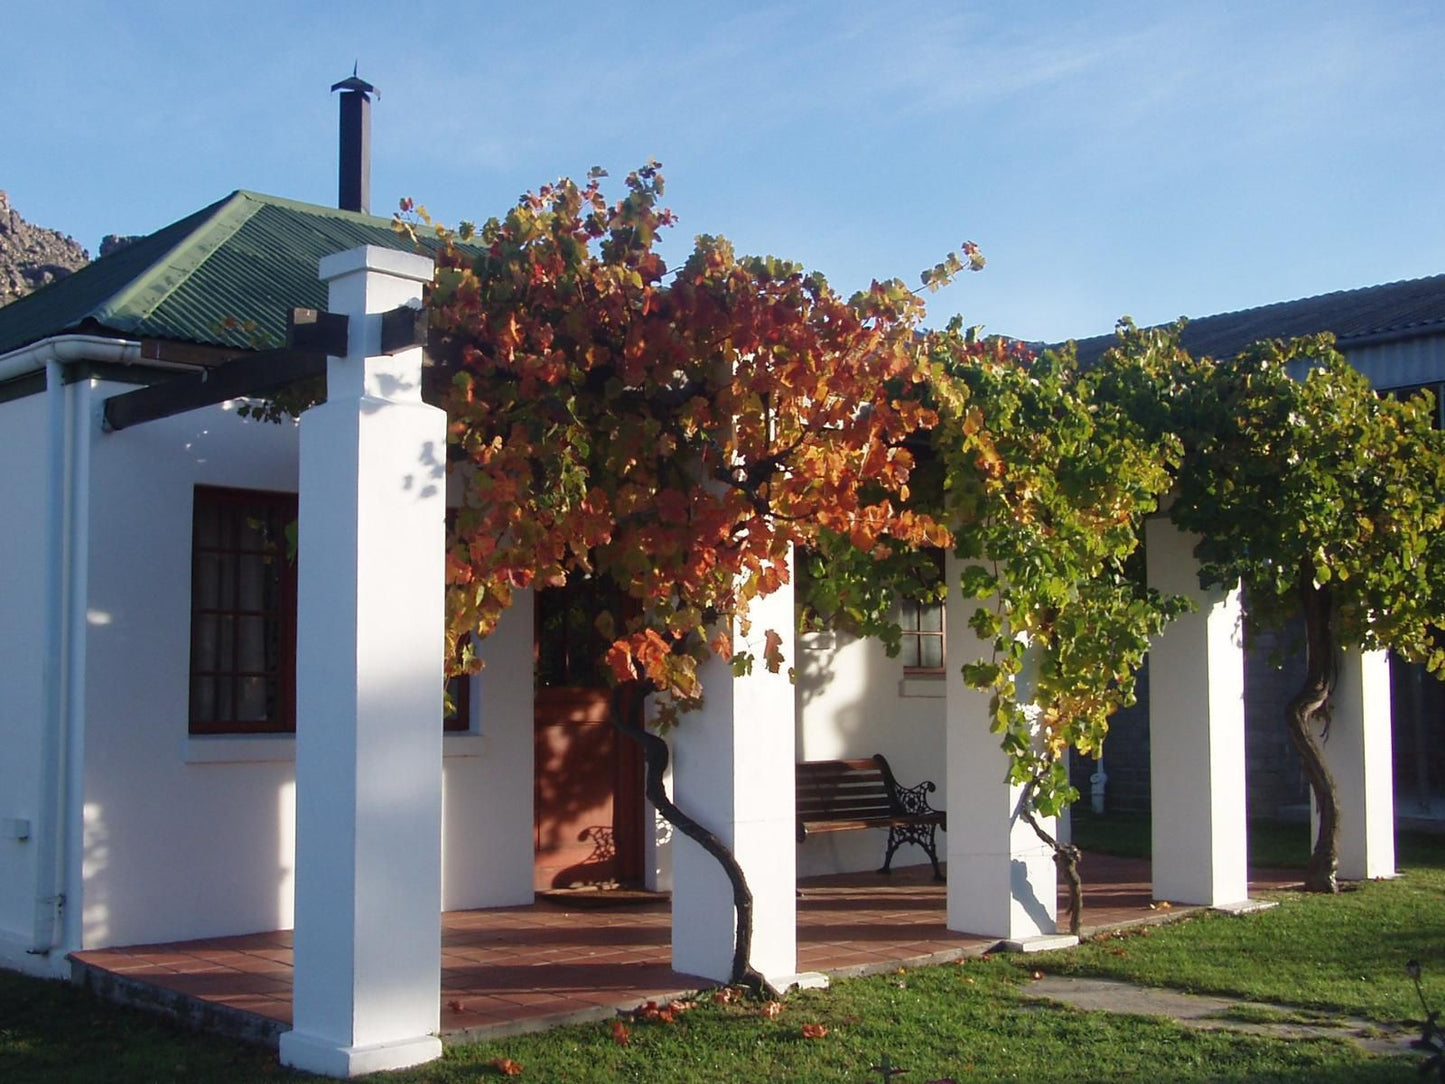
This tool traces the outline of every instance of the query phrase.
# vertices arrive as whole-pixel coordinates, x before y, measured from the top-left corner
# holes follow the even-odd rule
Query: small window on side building
[[[902,607],[901,620],[902,636],[900,653],[906,675],[943,675],[945,668],[945,639],[944,600],[904,600]],[[931,550],[937,573],[930,589],[943,580],[944,573],[944,555],[942,550]]]

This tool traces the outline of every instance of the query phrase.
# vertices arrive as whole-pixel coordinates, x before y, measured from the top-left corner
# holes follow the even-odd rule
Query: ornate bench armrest
[[[895,791],[897,799],[904,813],[912,815],[939,812],[932,808],[927,798],[928,793],[936,791],[936,785],[931,781],[924,781],[912,787],[897,786]]]

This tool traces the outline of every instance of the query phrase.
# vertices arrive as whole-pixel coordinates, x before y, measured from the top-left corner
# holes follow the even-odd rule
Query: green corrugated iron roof
[[[364,244],[409,250],[412,242],[395,234],[388,219],[238,190],[223,199],[124,248],[43,289],[0,308],[0,355],[56,334],[78,331],[110,332],[129,338],[152,338],[226,347],[278,346],[284,341],[287,313],[295,306],[325,308],[327,288],[317,277],[317,263],[324,256]],[[227,317],[254,324],[254,331],[223,327]]]

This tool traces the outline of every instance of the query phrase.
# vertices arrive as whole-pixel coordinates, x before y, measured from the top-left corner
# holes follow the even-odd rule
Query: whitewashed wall
[[[935,808],[944,808],[945,731],[944,726],[944,677],[904,678],[902,660],[888,657],[880,643],[831,632],[799,636],[796,692],[798,704],[797,760],[812,760],[867,757],[880,752],[887,758],[900,784],[908,787],[929,778],[939,787],[929,800]],[[798,875],[878,869],[885,850],[887,832],[879,830],[826,833],[810,837],[798,847]],[[927,863],[927,857],[919,847],[903,846],[895,857],[895,866]],[[945,839],[941,834],[938,841],[941,860]],[[960,680],[951,664],[952,680]]]
[[[530,591],[517,591],[513,606],[478,651],[486,665],[473,682],[473,736],[450,735],[444,740],[443,907],[448,910],[530,903],[533,898],[534,833],[532,811],[534,782],[533,707],[533,599]]]
[[[38,843],[34,833],[41,826],[41,737],[45,714],[44,669],[45,627],[44,623],[46,488],[46,400],[43,394],[0,404],[0,517],[0,572],[5,584],[0,590],[0,965],[18,967],[35,962],[24,959],[32,938],[37,888],[36,870]],[[3,830],[8,822],[28,821],[33,833],[29,839],[12,838],[19,825]]]
[[[195,484],[296,491],[296,430],[245,420],[223,405],[95,437],[93,444],[86,757],[84,947],[203,937],[291,926],[294,825],[294,740],[288,737],[187,737],[192,495]],[[511,904],[531,898],[531,715],[530,606],[489,652],[499,658],[475,699],[483,733],[450,737],[445,744],[444,877],[445,907]],[[127,389],[112,385],[96,389],[96,399]]]

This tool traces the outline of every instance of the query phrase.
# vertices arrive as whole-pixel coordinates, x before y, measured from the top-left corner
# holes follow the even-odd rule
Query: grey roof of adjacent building
[[[1262,339],[1289,338],[1332,331],[1343,351],[1353,355],[1355,349],[1445,335],[1445,274],[1337,292],[1188,320],[1180,344],[1193,355],[1220,358],[1232,357],[1249,345]],[[1084,364],[1097,360],[1116,340],[1111,334],[1076,340],[1079,357]]]

